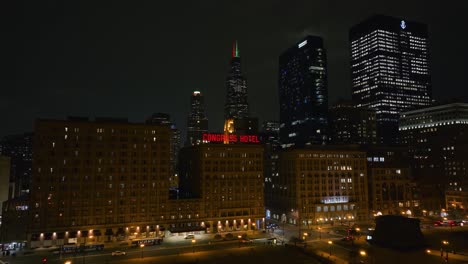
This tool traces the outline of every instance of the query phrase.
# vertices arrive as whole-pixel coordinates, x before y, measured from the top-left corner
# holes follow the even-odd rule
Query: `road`
[[[334,226],[317,226],[299,230],[296,226],[286,225],[271,232],[263,233],[257,232],[255,237],[261,237],[248,244],[241,243],[237,240],[215,242],[212,234],[196,235],[196,241],[193,245],[191,239],[183,239],[183,236],[168,237],[161,245],[149,246],[142,248],[107,248],[103,251],[89,253],[75,256],[65,254],[61,259],[59,255],[54,255],[49,251],[36,251],[32,254],[4,257],[0,258],[3,261],[7,261],[11,264],[25,264],[42,263],[42,258],[47,256],[47,263],[55,263],[60,264],[69,259],[73,264],[116,263],[190,263],[196,262],[215,263],[274,263],[285,262],[289,264],[302,263],[317,263],[317,255],[331,260],[335,263],[396,263],[400,264],[409,263],[419,263],[436,264],[443,263],[440,253],[440,242],[444,240],[451,242],[445,249],[449,251],[449,264],[468,263],[468,247],[465,242],[468,234],[468,227],[444,228],[431,228],[422,230],[429,244],[430,253],[423,249],[416,251],[404,252],[372,246],[365,241],[365,235],[360,236],[356,241],[341,241],[349,227],[340,225]],[[285,246],[281,243],[284,237],[290,245],[295,244],[289,240],[301,234],[305,239],[305,243],[297,243],[297,247]],[[127,255],[111,257],[111,251],[120,250],[126,251]],[[272,245],[273,240],[267,238],[276,238],[278,245]],[[361,224],[361,229],[366,230],[368,226]],[[453,254],[452,250],[456,250],[457,254]],[[365,252],[361,256],[360,251]]]
[[[236,240],[232,241],[219,242],[170,246],[156,246],[146,247],[142,250],[138,248],[128,249],[125,256],[111,256],[111,251],[107,250],[100,252],[94,252],[89,254],[76,256],[66,256],[61,259],[57,256],[48,255],[48,259],[47,263],[64,263],[69,260],[74,264],[104,264],[143,263],[192,263],[196,262],[209,263],[260,263],[264,262],[277,263],[277,261],[282,259],[289,264],[303,263],[310,264],[315,264],[320,263],[315,260],[305,255],[297,255],[294,247],[275,246],[265,244],[267,240],[263,239],[258,239],[252,243],[246,244],[240,243]],[[42,263],[42,258],[41,254],[35,254],[13,257],[9,257],[10,264],[25,264]],[[290,259],[291,254],[295,254],[294,258]]]

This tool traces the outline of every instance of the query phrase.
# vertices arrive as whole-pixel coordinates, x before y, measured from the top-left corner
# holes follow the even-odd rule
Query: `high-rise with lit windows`
[[[327,140],[327,117],[328,105],[327,74],[326,53],[324,47],[322,37],[308,36],[284,52],[279,58],[279,79],[280,121],[280,141],[283,148],[300,147],[308,145],[324,144]]]
[[[377,126],[377,133],[381,143],[389,144],[397,143],[399,112],[427,106],[431,103],[431,87],[428,44],[428,30],[425,24],[405,20],[381,15],[375,15],[351,28],[349,36],[351,47],[351,61],[352,95],[357,107],[364,107],[376,110]]]
[[[204,97],[200,91],[194,91],[190,98],[190,111],[189,115],[187,119],[187,132],[186,145],[194,145],[202,143],[202,137],[203,133],[208,133],[208,120],[206,116],[205,111]]]

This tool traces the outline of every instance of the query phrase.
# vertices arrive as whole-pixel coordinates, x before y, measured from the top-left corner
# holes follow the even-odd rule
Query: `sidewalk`
[[[322,257],[326,257],[327,258],[334,263],[339,264],[345,264],[349,263],[349,262],[334,255],[333,254],[330,256],[329,252],[326,252],[321,250],[315,249],[317,250],[310,250],[315,252],[314,253]]]
[[[448,259],[450,264],[450,259],[454,259],[466,262],[468,262],[468,252],[460,252],[455,254],[450,252],[448,254]],[[441,257],[442,259],[441,255],[440,250],[434,249],[430,249],[430,251],[428,254]],[[446,252],[443,252],[443,257],[444,259],[447,255]]]

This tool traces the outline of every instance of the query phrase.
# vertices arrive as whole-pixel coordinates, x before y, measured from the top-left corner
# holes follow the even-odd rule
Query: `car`
[[[114,251],[113,253],[112,251],[112,256],[126,255],[126,252],[122,251]]]
[[[344,237],[340,240],[343,241],[353,241],[354,239],[354,237],[352,236],[348,236]]]
[[[248,244],[253,243],[253,240],[249,239],[243,239],[242,238],[241,243],[245,243]]]
[[[192,234],[188,234],[190,235],[185,236],[185,239],[193,239],[196,237]]]

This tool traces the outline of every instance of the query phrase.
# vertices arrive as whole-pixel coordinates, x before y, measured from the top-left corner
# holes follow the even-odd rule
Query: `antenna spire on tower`
[[[237,40],[233,43],[232,56],[233,57],[239,57],[239,52]]]

